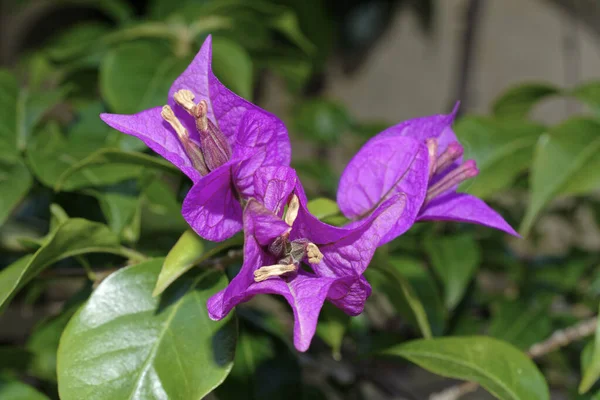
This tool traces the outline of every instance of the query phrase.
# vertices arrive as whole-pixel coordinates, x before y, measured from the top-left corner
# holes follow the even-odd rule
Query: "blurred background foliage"
[[[163,292],[174,280],[180,289],[211,282],[216,292],[226,281],[198,275],[209,259],[238,251],[240,238],[217,245],[203,241],[188,231],[179,209],[190,183],[169,164],[151,153],[140,141],[110,129],[97,117],[100,112],[132,113],[164,103],[170,84],[184,69],[208,34],[214,34],[213,65],[216,75],[236,93],[260,105],[265,101],[266,80],[277,77],[293,100],[280,117],[285,120],[294,144],[294,162],[312,198],[311,209],[319,218],[334,224],[344,222],[334,201],[340,169],[332,150],[341,146],[349,157],[368,139],[396,121],[366,121],[352,115],[343,102],[323,95],[329,62],[336,58],[349,76],[359,70],[398,11],[414,14],[425,35],[434,31],[435,0],[355,0],[343,2],[316,0],[212,0],[190,1],[55,0],[3,2],[14,31],[2,38],[5,69],[0,70],[0,249],[0,399],[58,399],[56,362],[60,336],[69,352],[84,351],[99,343],[97,336],[79,344],[71,338],[82,315],[75,313],[105,277],[124,266],[152,257],[167,257],[145,263],[138,277],[131,278],[131,269],[117,272],[102,284],[108,287],[139,278],[148,290],[141,301],[151,309],[161,307],[151,291]],[[521,241],[486,228],[449,223],[421,224],[379,251],[366,274],[374,289],[364,314],[353,319],[326,305],[310,352],[299,355],[290,344],[291,315],[278,299],[262,296],[237,311],[239,336],[226,320],[223,331],[238,338],[232,373],[215,368],[210,373],[226,381],[208,396],[220,399],[330,398],[335,399],[388,398],[422,399],[448,385],[401,359],[381,359],[372,353],[420,337],[488,335],[525,351],[551,334],[597,314],[600,291],[599,254],[574,221],[597,228],[600,221],[600,81],[586,81],[567,88],[541,82],[525,82],[498,95],[488,115],[461,115],[454,128],[469,157],[477,161],[481,174],[460,188],[487,200],[525,237]],[[592,399],[600,397],[600,344],[591,337],[536,360],[555,398]],[[449,351],[465,352],[479,340],[490,353],[478,361],[500,381],[512,379],[509,372],[519,363],[501,343],[482,338],[467,342],[439,342],[440,354]],[[531,118],[532,109],[548,98],[568,98],[585,106],[587,111],[551,125]],[[466,2],[463,72],[469,69],[472,20],[478,1]],[[396,353],[442,376],[479,380],[477,375],[457,375],[450,366],[433,366],[407,355],[408,347]],[[547,252],[547,232],[553,230],[575,232],[562,240],[560,250]],[[508,369],[485,360],[496,352],[507,354]],[[77,398],[75,382],[61,388],[61,398]],[[172,299],[183,307],[199,300],[188,294]],[[215,385],[208,373],[200,385],[207,394]],[[169,354],[156,354],[154,364],[168,366]],[[188,346],[207,338],[182,337],[176,338]],[[240,266],[239,258],[226,268],[230,277]],[[181,316],[204,323],[200,313]],[[218,328],[205,322],[206,336]],[[526,386],[535,384],[532,377],[522,376]],[[407,374],[415,379],[398,381],[398,374]],[[205,355],[195,354],[194,362],[201,363]],[[58,379],[75,379],[59,371]],[[457,92],[466,96],[459,78]],[[181,384],[174,375],[168,384]],[[115,333],[116,341],[128,342]]]

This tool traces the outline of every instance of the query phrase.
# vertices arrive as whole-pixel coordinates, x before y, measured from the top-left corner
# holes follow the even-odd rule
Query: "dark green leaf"
[[[243,328],[238,341],[233,369],[225,381],[216,391],[219,400],[228,400],[249,399],[256,400],[265,399],[298,400],[302,398],[301,371],[295,356],[283,343],[267,334],[259,334]]]
[[[305,138],[312,140],[322,145],[328,145],[337,144],[340,138],[346,131],[350,130],[351,122],[351,118],[345,109],[338,103],[329,100],[321,99],[309,100],[300,104],[294,115],[294,122],[295,130]]]
[[[552,333],[552,322],[548,312],[548,308],[547,304],[540,302],[529,304],[522,301],[503,301],[493,307],[493,315],[488,334],[502,340],[510,343],[523,350],[527,350],[532,345],[543,340]]]
[[[23,257],[0,272],[0,311],[4,308],[16,292],[48,266],[64,258],[86,253],[98,252],[119,253],[120,244],[117,238],[106,225],[81,219],[69,219],[61,224],[45,238],[43,246],[34,254]]]
[[[222,243],[215,243],[206,241],[201,238],[192,230],[187,230],[179,239],[166,257],[153,292],[153,296],[159,295],[178,278],[195,266],[228,248],[242,245],[242,236],[236,236]]]
[[[387,261],[383,261],[380,256],[365,273],[365,275],[375,288],[384,292],[399,313],[408,320],[411,324],[419,329],[424,338],[432,338],[432,332],[428,316],[421,300],[418,296],[415,290],[403,274],[403,271],[395,266],[401,264],[395,263],[391,260]]]
[[[600,81],[592,81],[590,82],[586,82],[577,86],[573,88],[570,94],[579,100],[588,105],[593,109],[600,112]]]
[[[341,310],[330,303],[326,302],[321,310],[316,334],[332,348],[332,354],[334,359],[339,360],[341,359],[341,349],[344,336],[350,324],[350,317]]]
[[[512,88],[506,91],[496,99],[492,107],[493,112],[497,117],[518,118],[522,118],[526,117],[533,107],[540,101],[547,97],[559,94],[560,90],[552,85],[544,83],[527,83]]]
[[[219,322],[210,320],[206,308],[207,299],[227,286],[227,280],[222,273],[215,271],[204,271],[199,275],[181,279],[158,298],[151,295],[164,260],[157,259],[119,270],[101,283],[84,306],[72,318],[62,336],[58,354],[58,381],[61,400],[88,398],[92,396],[97,399],[158,398],[201,399],[221,383],[232,369],[237,332],[236,321],[232,315]]]
[[[591,356],[588,357],[589,359],[587,363],[582,367],[583,376],[578,389],[579,393],[586,393],[600,377],[600,321],[598,324],[596,331],[595,338],[591,352]]]
[[[18,160],[11,164],[6,164],[0,160],[0,225],[1,227],[12,211],[27,194],[32,186],[33,180],[29,170],[21,160]]]
[[[140,230],[140,218],[142,198],[137,196],[115,192],[102,192],[94,190],[87,190],[83,192],[89,194],[97,198],[103,213],[111,230],[120,237],[129,242],[135,242],[139,238]]]
[[[457,236],[435,237],[431,237],[424,243],[433,268],[444,284],[445,304],[449,309],[453,309],[461,300],[468,285],[475,273],[481,261],[481,257],[480,250],[477,243],[471,235],[455,235]]]
[[[175,57],[166,46],[149,42],[135,42],[121,45],[107,54],[102,63],[100,70],[100,87],[102,95],[107,102],[113,112],[131,114],[156,106],[166,104],[169,87],[178,75],[182,73],[190,60]]]
[[[587,193],[600,187],[600,123],[595,120],[581,117],[572,118],[549,130],[547,134],[541,136],[536,148],[533,161],[532,171],[530,176],[531,198],[527,211],[520,228],[522,234],[527,235],[540,212],[554,197],[560,194],[576,194]]]
[[[219,37],[215,37],[213,41],[212,67],[216,75],[223,83],[227,87],[242,97],[252,101],[253,89],[253,65],[250,57],[246,50],[235,42],[231,40]]]
[[[141,167],[167,172],[174,173],[178,171],[172,164],[158,157],[152,156],[137,152],[129,152],[116,149],[105,148],[101,149],[74,163],[59,176],[54,186],[55,190],[72,190],[90,185],[96,186],[113,184],[138,175],[141,173]],[[103,171],[102,175],[98,171]]]
[[[530,166],[534,148],[539,136],[544,132],[545,126],[527,121],[516,121],[483,117],[466,117],[459,120],[455,127],[456,134],[465,147],[465,158],[475,160],[480,171],[478,176],[474,179],[469,180],[462,185],[461,189],[481,198],[485,198],[511,185],[519,174],[527,170]]]
[[[502,400],[549,400],[548,388],[543,376],[532,361],[511,345],[492,338],[479,336],[465,337],[439,338],[426,340],[417,340],[401,344],[385,350],[382,354],[403,357],[427,370],[445,377],[473,381],[478,383],[498,398]]]

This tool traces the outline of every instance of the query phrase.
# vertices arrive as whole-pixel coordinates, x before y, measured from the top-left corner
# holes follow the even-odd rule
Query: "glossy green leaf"
[[[543,376],[532,361],[511,345],[493,338],[480,336],[453,337],[411,341],[389,348],[382,353],[386,355],[402,357],[433,373],[446,377],[477,382],[500,400],[549,400],[549,391]]]
[[[12,380],[8,378],[4,377],[0,377],[0,398],[4,400],[49,400],[49,398],[32,387],[26,384],[16,380]]]
[[[27,194],[32,186],[33,180],[31,175],[27,167],[21,160],[18,160],[10,165],[0,161],[0,227],[4,222],[12,211]]]
[[[129,152],[116,149],[105,148],[101,149],[74,163],[67,169],[62,172],[54,185],[55,190],[71,190],[91,184],[95,186],[112,184],[140,174],[142,167],[173,173],[178,171],[173,165],[158,157],[152,156],[137,152]],[[83,177],[87,178],[87,183],[83,183]],[[102,174],[98,173],[99,169],[105,172]]]
[[[120,247],[118,239],[106,225],[82,219],[69,219],[61,224],[44,239],[44,245],[33,254],[23,257],[0,272],[0,311],[4,308],[16,292],[48,266],[64,258],[87,253],[103,252],[120,254]]]
[[[425,243],[425,247],[430,259],[433,268],[444,284],[444,293],[445,305],[450,309],[456,307],[462,298],[468,285],[473,277],[481,261],[481,253],[476,241],[471,235],[454,235],[456,236],[430,237]]]
[[[394,261],[383,261],[380,257],[373,262],[370,267],[365,273],[367,280],[372,283],[373,287],[385,293],[398,312],[406,318],[413,325],[419,329],[424,338],[432,338],[432,332],[428,316],[421,300],[418,296],[415,290],[403,274],[401,269],[395,267]]]
[[[583,376],[578,389],[579,393],[587,393],[594,384],[600,377],[600,322],[598,322],[594,341],[592,346],[591,354],[588,358],[589,360],[584,367],[582,371],[583,372]]]
[[[465,148],[465,159],[475,159],[480,172],[476,178],[466,181],[460,189],[481,198],[486,198],[511,185],[520,174],[528,170],[531,164],[535,145],[539,137],[547,129],[542,125],[522,120],[517,121],[485,117],[466,117],[459,120],[454,129],[459,139]]]
[[[246,50],[234,41],[220,37],[215,37],[213,41],[212,66],[215,74],[223,83],[226,86],[237,94],[249,100],[252,100],[253,92],[253,65],[250,57]]]
[[[215,392],[219,400],[236,400],[241,399],[258,400],[262,399],[299,400],[303,398],[302,393],[301,370],[294,353],[276,338],[264,333],[255,332],[249,329],[242,329],[238,341],[233,369],[225,381]]]
[[[156,398],[201,399],[221,383],[232,369],[237,332],[236,321],[232,314],[218,323],[209,319],[206,307],[208,298],[226,287],[227,279],[221,272],[209,270],[180,280],[158,298],[151,295],[164,260],[156,259],[138,265],[122,269],[111,275],[100,284],[88,301],[72,318],[62,336],[58,353],[58,375],[59,393],[62,400],[77,400],[92,396],[96,399],[137,399]]]
[[[350,324],[350,316],[349,316],[329,302],[326,302],[321,310],[317,327],[316,334],[332,348],[332,354],[334,359],[339,360],[341,359],[341,350],[343,339]]]
[[[587,193],[600,187],[600,122],[589,118],[578,117],[567,120],[559,125],[552,128],[540,138],[535,151],[530,179],[531,197],[527,211],[520,228],[522,234],[527,235],[536,219],[545,206],[556,196],[560,194],[576,194]]]
[[[492,106],[493,114],[499,117],[512,118],[525,118],[537,103],[546,98],[560,93],[559,89],[552,85],[544,83],[526,83],[509,89],[502,94],[497,98]]]
[[[159,295],[178,278],[195,266],[228,248],[236,246],[241,246],[243,240],[241,236],[236,236],[226,241],[219,243],[215,243],[204,240],[197,235],[193,230],[188,229],[178,240],[166,257],[153,292],[153,296]]]
[[[336,202],[330,199],[326,198],[315,198],[317,199],[310,200],[307,205],[308,209],[315,217],[319,219],[323,219],[341,214],[339,208]]]
[[[17,138],[18,126],[23,125],[18,121],[22,121],[24,109],[22,109],[24,100],[18,101],[21,95],[18,83],[16,77],[7,70],[0,69],[0,93],[3,93],[0,97],[0,159],[13,162],[17,159],[18,153],[16,152],[17,146]]]
[[[314,99],[303,102],[299,105],[294,115],[294,122],[295,130],[304,138],[309,139],[321,145],[330,145],[337,144],[340,138],[345,132],[350,130],[351,124],[351,117],[341,105],[335,102],[324,99]]]
[[[100,88],[103,97],[107,102],[111,110],[116,113],[132,114],[152,107],[166,104],[168,91],[175,78],[185,69],[189,60],[175,57],[167,46],[150,42],[134,42],[124,44],[109,52],[103,60],[100,70]]]
[[[492,319],[487,334],[512,344],[522,350],[527,350],[530,346],[547,338],[552,332],[552,323],[547,304],[541,301],[529,304],[523,301],[516,300],[514,301],[503,301],[494,305]]]

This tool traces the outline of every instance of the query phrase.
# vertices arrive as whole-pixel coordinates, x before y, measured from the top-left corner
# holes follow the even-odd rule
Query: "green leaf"
[[[21,94],[17,80],[15,76],[6,70],[0,68],[0,93],[3,93],[0,97],[0,158],[9,161],[14,161],[18,158],[17,145],[17,135],[19,123],[23,117],[23,101],[19,101]]]
[[[118,239],[106,225],[76,218],[67,220],[61,224],[45,238],[43,246],[32,255],[28,255],[15,262],[0,272],[0,311],[4,308],[16,293],[20,289],[48,266],[62,259],[86,253],[101,252],[120,254],[120,247]]]
[[[27,153],[28,161],[35,176],[44,184],[57,190],[73,190],[85,187],[107,185],[136,177],[140,174],[142,165],[135,165],[113,162],[110,157],[104,157],[104,154],[120,153],[120,150],[106,149],[97,149],[105,144],[96,140],[80,141],[67,141],[56,125],[49,125],[46,130],[41,130],[33,139]],[[136,154],[130,157],[136,159],[149,159],[148,163],[153,164],[152,160],[159,159],[141,154]],[[167,168],[168,163],[161,161],[155,163]]]
[[[33,180],[29,170],[21,160],[17,160],[14,164],[6,164],[0,161],[0,226],[4,223],[12,211],[27,194],[32,186]]]
[[[110,51],[103,60],[100,69],[100,91],[112,111],[117,113],[132,114],[156,106],[166,104],[168,91],[172,83],[178,75],[182,73],[190,60],[175,57],[167,46],[150,42],[135,42],[124,44]]]
[[[135,242],[139,238],[141,205],[142,198],[137,196],[115,192],[103,192],[89,189],[83,192],[94,196],[98,201],[109,226],[114,233],[128,242]]]
[[[151,295],[164,260],[155,259],[113,273],[99,285],[88,301],[72,318],[62,336],[58,353],[58,379],[60,399],[65,400],[87,398],[92,396],[96,399],[154,398],[201,399],[221,383],[232,369],[237,332],[236,320],[232,315],[218,322],[209,319],[206,307],[208,298],[226,287],[227,279],[220,271],[204,271],[199,275],[181,279],[158,298]]]
[[[579,85],[572,89],[569,94],[586,104],[596,111],[600,111],[600,81],[592,81],[590,82],[586,82]]]
[[[70,167],[60,174],[54,185],[55,191],[66,190],[72,190],[90,185],[96,186],[103,185],[109,185],[138,175],[141,171],[141,167],[172,173],[177,173],[178,169],[168,162],[160,158],[137,152],[129,152],[116,149],[105,148],[97,151],[89,155],[80,161],[73,163]],[[100,170],[105,172],[101,174],[97,172]],[[88,181],[83,181],[85,177]]]
[[[155,287],[153,292],[153,296],[159,295],[178,278],[195,266],[223,251],[229,248],[242,245],[243,239],[241,235],[236,236],[226,241],[219,243],[215,243],[204,240],[191,230],[187,230],[178,240],[166,257]]]
[[[374,287],[384,292],[399,313],[405,317],[412,325],[418,327],[424,338],[432,338],[432,332],[428,317],[422,302],[415,290],[399,268],[394,267],[397,264],[392,261],[383,261],[380,256],[365,273],[366,278],[372,283]]]
[[[461,300],[468,285],[475,273],[481,261],[481,253],[477,243],[471,235],[455,235],[457,236],[431,237],[425,242],[425,247],[430,259],[433,268],[444,284],[445,304],[449,309],[455,308]]]
[[[567,120],[549,130],[547,134],[541,136],[535,151],[530,179],[531,197],[527,211],[520,228],[522,234],[527,235],[540,212],[556,196],[562,194],[580,194],[592,191],[600,187],[600,123],[592,118],[576,117]]]
[[[309,211],[317,218],[321,220],[330,217],[335,216],[340,214],[339,208],[336,202],[330,199],[326,198],[318,198],[309,201],[307,205]]]
[[[295,130],[306,138],[325,146],[330,145],[337,144],[340,138],[345,132],[350,130],[351,124],[351,118],[345,109],[339,103],[324,99],[313,99],[301,103],[294,114],[294,122]]]
[[[517,121],[485,117],[466,117],[459,120],[455,127],[456,135],[465,146],[465,159],[475,159],[480,172],[477,177],[468,181],[461,185],[460,189],[481,198],[486,198],[511,185],[522,172],[527,171],[530,166],[535,145],[540,135],[547,129],[542,125],[526,121]]]
[[[594,384],[600,377],[600,322],[598,322],[595,337],[593,344],[593,349],[588,361],[582,370],[583,376],[579,386],[578,390],[580,394],[587,393]]]
[[[49,400],[49,398],[43,394],[39,392],[32,387],[26,384],[16,380],[11,380],[4,377],[0,377],[0,398],[7,400]]]
[[[263,399],[300,400],[302,396],[301,370],[296,357],[280,340],[264,333],[260,334],[246,328],[241,330],[235,356],[234,366],[230,374],[225,381],[215,392],[219,400],[253,399],[258,400]]]
[[[56,372],[57,352],[61,335],[70,319],[85,299],[79,293],[76,299],[72,299],[57,316],[45,320],[35,327],[27,341],[26,347],[32,357],[29,367],[29,373],[34,376],[47,381],[56,382],[57,378]],[[85,288],[82,292],[89,296],[90,290]]]
[[[215,37],[213,41],[212,67],[216,75],[223,83],[227,87],[242,97],[252,101],[253,91],[253,66],[251,58],[245,49],[232,40],[220,37]]]
[[[553,85],[544,83],[526,83],[509,89],[496,99],[492,106],[493,114],[498,117],[509,118],[525,118],[536,104],[547,97],[560,94],[560,90]]]
[[[503,301],[493,307],[493,317],[488,332],[489,335],[510,343],[522,350],[526,350],[532,345],[548,337],[552,332],[552,321],[549,314],[547,304],[540,302],[536,302],[532,304],[528,304],[523,301]]]
[[[425,340],[416,340],[391,347],[382,353],[386,355],[402,357],[433,373],[446,377],[477,382],[496,397],[502,400],[549,400],[549,391],[543,376],[532,361],[511,345],[492,338],[480,336],[464,337],[440,338]]]
[[[341,310],[334,306],[330,303],[326,302],[323,307],[320,314],[316,334],[332,348],[332,355],[335,360],[341,360],[341,349],[344,336],[350,324],[350,317]]]

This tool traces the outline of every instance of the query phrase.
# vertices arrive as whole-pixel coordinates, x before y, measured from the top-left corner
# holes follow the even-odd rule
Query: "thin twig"
[[[528,357],[535,359],[559,349],[584,338],[593,335],[597,328],[598,322],[598,315],[589,319],[583,321],[571,327],[556,331],[547,339],[541,342],[532,345],[526,353]],[[446,389],[441,392],[432,394],[428,400],[456,400],[463,396],[476,390],[480,386],[475,382],[465,382],[458,385]]]
[[[473,65],[473,56],[475,52],[476,39],[480,13],[484,4],[484,0],[470,0],[467,5],[464,18],[464,29],[462,36],[458,68],[457,71],[457,84],[454,98],[451,100],[452,104],[450,108],[452,108],[457,100],[460,100],[462,105],[461,110],[465,110],[469,105],[470,101],[469,94],[469,82]]]

